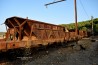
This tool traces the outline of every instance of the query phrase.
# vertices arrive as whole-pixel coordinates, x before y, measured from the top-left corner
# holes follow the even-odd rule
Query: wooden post
[[[94,35],[93,28],[93,16],[91,16],[92,26],[92,37]]]
[[[74,8],[75,20],[75,26],[76,30],[75,28],[76,35],[77,37],[78,33],[78,29],[77,18],[77,7],[76,0],[74,0]]]

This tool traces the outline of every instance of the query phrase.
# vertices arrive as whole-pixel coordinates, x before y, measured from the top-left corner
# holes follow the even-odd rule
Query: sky
[[[59,24],[65,24],[74,23],[75,20],[74,15],[74,0],[68,0],[54,4],[50,5],[46,8],[44,5],[51,2],[57,1],[59,0],[0,0],[0,28],[0,32],[5,32],[6,30],[4,23],[2,26],[1,24],[5,22],[6,19],[10,17],[16,16],[24,18],[28,17],[28,19],[36,20],[44,22],[58,25]],[[77,0],[77,14],[79,23],[81,21],[83,21],[91,19],[91,16],[95,17],[93,18],[98,18],[98,0]]]

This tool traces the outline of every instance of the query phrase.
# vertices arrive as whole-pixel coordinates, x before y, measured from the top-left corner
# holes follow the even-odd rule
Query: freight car
[[[6,29],[7,27],[6,37],[2,40],[0,40],[0,51],[4,51],[2,52],[15,49],[28,48],[30,48],[44,46],[50,45],[56,43],[54,42],[59,43],[64,43],[64,42],[77,40],[86,36],[87,36],[86,32],[84,31],[79,31],[79,35],[78,36],[74,33],[76,32],[70,32],[64,27],[57,25],[46,23],[34,20],[31,20],[27,18],[15,17],[17,16],[13,17],[7,18],[5,22],[3,23],[7,26]]]

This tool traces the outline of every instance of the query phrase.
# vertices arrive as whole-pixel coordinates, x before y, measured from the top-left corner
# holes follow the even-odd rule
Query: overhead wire
[[[89,16],[86,10],[83,5],[82,1],[80,0],[79,1],[84,11],[88,18],[89,18]]]

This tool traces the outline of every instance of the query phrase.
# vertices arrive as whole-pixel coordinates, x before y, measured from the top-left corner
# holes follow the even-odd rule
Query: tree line
[[[81,30],[91,32],[92,30],[92,20],[85,20],[87,21],[78,22],[78,30]],[[98,34],[98,18],[94,18],[93,21],[93,28],[94,34]],[[65,27],[69,30],[75,30],[75,23],[71,23],[69,24],[60,24],[60,25]]]

